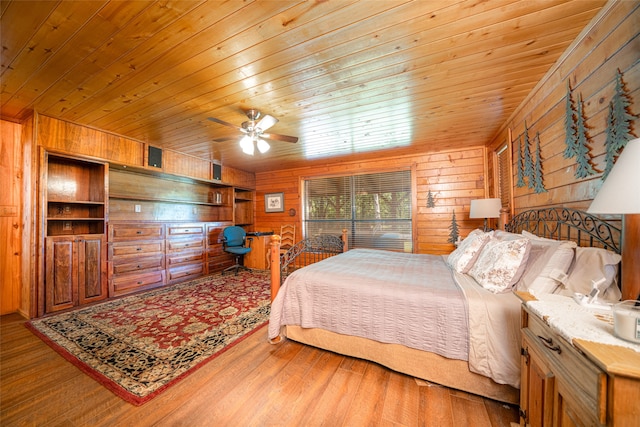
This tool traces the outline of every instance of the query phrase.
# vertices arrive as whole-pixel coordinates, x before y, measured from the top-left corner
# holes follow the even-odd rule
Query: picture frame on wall
[[[278,193],[271,193],[265,194],[265,212],[269,213],[272,212],[284,212],[284,192]]]

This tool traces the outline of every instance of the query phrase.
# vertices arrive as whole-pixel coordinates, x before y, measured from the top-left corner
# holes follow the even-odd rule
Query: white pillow
[[[534,295],[546,294],[555,292],[562,283],[556,279],[560,273],[567,274],[572,264],[575,254],[576,243],[568,241],[555,241],[547,239],[539,239],[531,238],[531,249],[527,263],[526,269],[516,288],[521,291],[527,291]]]
[[[475,229],[465,239],[461,241],[457,249],[452,252],[447,258],[447,264],[456,271],[460,273],[467,273],[472,266],[477,258],[482,248],[491,237],[491,233],[485,233],[479,229]]]
[[[575,261],[569,272],[565,285],[565,289],[568,294],[576,293],[589,294],[592,288],[592,281],[597,281],[604,277],[606,281],[598,286],[600,290],[599,298],[616,301],[621,297],[617,282],[618,265],[621,260],[621,256],[611,251],[602,248],[590,247],[577,247]]]
[[[493,237],[497,239],[498,240],[504,241],[515,240],[521,239],[523,236],[519,234],[505,231],[503,230],[495,230],[494,233]]]
[[[552,242],[556,242],[560,240],[556,239],[553,239],[539,236],[525,230],[521,231],[522,236],[532,239],[543,241]]]
[[[508,291],[519,279],[525,269],[531,246],[529,239],[521,238],[522,239],[504,241],[493,239],[486,243],[469,273],[482,287],[494,293],[498,293]]]

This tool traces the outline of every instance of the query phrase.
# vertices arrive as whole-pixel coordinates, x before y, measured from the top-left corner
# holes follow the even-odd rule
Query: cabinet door
[[[83,304],[104,299],[107,297],[106,262],[106,256],[104,244],[104,237],[101,235],[85,235],[81,236],[76,236],[77,252],[78,262],[77,260],[78,288],[78,292],[79,304]]]
[[[521,399],[520,405],[527,425],[536,427],[541,426],[552,426],[553,418],[553,411],[555,380],[554,374],[544,363],[540,355],[535,352],[532,347],[525,338],[523,342],[522,372]]]
[[[75,236],[46,237],[45,272],[45,308],[48,313],[71,308],[77,304],[77,272],[77,262]]]

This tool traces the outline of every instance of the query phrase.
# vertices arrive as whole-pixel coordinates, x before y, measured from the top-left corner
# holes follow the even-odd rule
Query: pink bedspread
[[[279,335],[283,325],[299,325],[306,328],[320,328],[346,335],[358,336],[386,343],[398,343],[412,348],[433,352],[452,359],[469,360],[468,311],[463,292],[453,279],[451,271],[440,256],[401,253],[364,249],[354,249],[338,256],[332,257],[294,272],[286,280],[272,304],[268,336],[273,339]]]

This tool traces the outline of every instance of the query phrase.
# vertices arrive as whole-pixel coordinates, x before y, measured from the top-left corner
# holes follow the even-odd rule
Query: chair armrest
[[[253,242],[253,237],[247,237],[246,236],[245,241],[248,241],[248,244],[245,246],[250,248],[251,246],[252,240]]]

